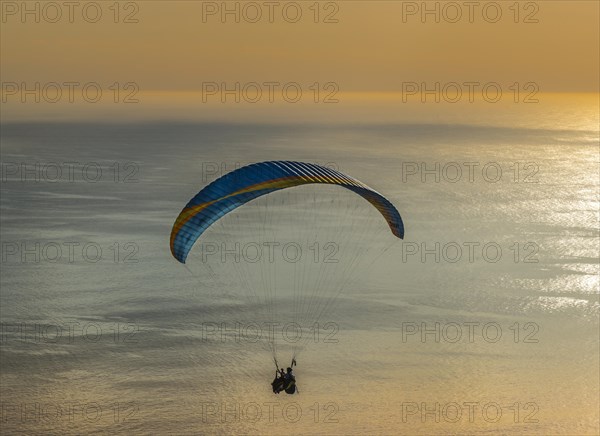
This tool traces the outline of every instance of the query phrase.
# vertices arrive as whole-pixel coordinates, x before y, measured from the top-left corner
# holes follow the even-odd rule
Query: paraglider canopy
[[[358,180],[335,170],[315,164],[291,161],[268,161],[253,164],[240,168],[219,178],[204,188],[188,202],[177,218],[172,229],[170,241],[171,252],[179,262],[184,263],[195,242],[208,227],[224,215],[255,198],[283,189],[306,184],[326,184],[342,186],[358,194],[374,206],[386,220],[393,234],[399,238],[404,237],[404,226],[399,213],[392,203],[379,193]]]

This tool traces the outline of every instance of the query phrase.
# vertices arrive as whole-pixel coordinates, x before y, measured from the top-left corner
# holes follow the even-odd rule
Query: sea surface
[[[1,393],[3,434],[80,434],[85,433],[176,434],[599,434],[599,165],[597,121],[570,111],[538,123],[506,118],[495,124],[456,122],[375,123],[350,125],[163,122],[146,123],[86,122],[7,123],[2,125],[1,238],[2,242],[1,309]],[[297,362],[298,395],[272,394],[270,385],[274,371],[272,355],[254,329],[270,317],[262,306],[243,297],[244,288],[251,280],[259,293],[266,279],[248,275],[226,261],[204,269],[199,250],[183,267],[169,251],[170,228],[182,207],[207,183],[241,165],[265,160],[296,160],[326,164],[363,181],[389,198],[401,212],[406,229],[405,240],[390,239],[374,261],[348,265],[342,243],[337,268],[351,266],[351,272],[333,272],[328,283],[348,277],[341,292],[310,333]],[[326,210],[329,222],[351,242],[355,233],[344,232],[349,216],[340,209],[341,196]],[[295,342],[287,336],[280,343],[280,366],[287,366]],[[274,314],[288,313],[292,303],[284,296],[269,300]],[[328,264],[315,262],[305,277],[327,277]],[[295,228],[305,224],[302,213],[284,214],[285,225]],[[232,220],[214,229],[232,234],[240,230]],[[310,286],[292,280],[291,292],[310,293]],[[319,295],[314,296],[315,307],[326,307]],[[383,219],[372,224],[386,229]]]

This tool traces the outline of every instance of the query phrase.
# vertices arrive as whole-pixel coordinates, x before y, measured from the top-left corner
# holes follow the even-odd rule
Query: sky
[[[183,1],[83,2],[1,2],[1,41],[2,121],[93,121],[296,122],[354,123],[359,122],[475,122],[485,112],[487,122],[522,113],[519,119],[545,122],[561,111],[590,113],[585,129],[597,124],[599,80],[599,3],[594,1],[484,2],[407,2],[393,1],[291,2],[209,2]]]
[[[136,82],[144,91],[200,90],[204,81],[249,82],[336,82],[343,92],[401,92],[401,83],[407,81],[537,82],[542,92],[597,92],[599,70],[598,1],[556,1],[522,2],[477,2],[470,10],[467,2],[414,2],[368,1],[322,2],[316,8],[313,2],[275,2],[270,15],[268,2],[227,2],[155,1],[121,3],[117,12],[112,3],[99,2],[97,7],[86,7],[86,2],[79,3],[71,12],[62,2],[3,2],[2,7],[2,81],[56,81]],[[223,16],[224,8],[240,11]],[[35,11],[36,5],[39,11],[23,15],[25,8]],[[423,15],[425,7],[434,12]],[[302,15],[294,22],[298,10]]]

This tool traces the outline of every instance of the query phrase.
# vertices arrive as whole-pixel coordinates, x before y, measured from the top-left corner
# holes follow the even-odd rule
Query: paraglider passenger
[[[283,391],[286,384],[286,375],[282,367],[278,370],[276,370],[275,378],[272,383],[273,391],[274,393],[278,394],[282,391]]]

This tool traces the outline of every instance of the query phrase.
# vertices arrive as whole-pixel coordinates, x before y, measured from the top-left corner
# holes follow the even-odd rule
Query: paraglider
[[[297,392],[296,380],[291,368],[297,364],[294,358],[289,368],[284,372],[283,368],[276,371],[275,378],[271,384],[273,392],[277,394],[284,391],[288,394],[293,394]]]
[[[251,234],[250,247],[261,247],[257,240],[271,248],[280,244],[272,242],[273,236],[280,228],[284,237],[294,234],[298,241],[305,241],[311,253],[317,256],[331,248],[331,241],[319,248],[309,244],[309,238],[320,232],[326,232],[322,240],[347,242],[342,252],[337,244],[332,248],[349,256],[341,261],[326,263],[333,251],[326,252],[326,260],[318,264],[311,259],[303,264],[288,257],[280,266],[259,256],[245,265],[236,257],[231,269],[225,269],[225,261],[218,262],[212,267],[205,265],[209,274],[215,277],[214,268],[224,268],[224,275],[238,274],[244,288],[248,289],[248,298],[256,308],[265,307],[264,319],[275,326],[273,317],[280,316],[285,320],[294,319],[293,324],[304,322],[311,326],[316,325],[323,315],[329,313],[354,272],[360,270],[357,265],[367,252],[383,254],[385,243],[377,243],[374,233],[381,231],[382,226],[373,224],[381,215],[395,237],[402,239],[404,235],[404,226],[399,212],[387,198],[362,182],[337,170],[316,164],[291,161],[267,161],[241,167],[217,179],[200,190],[186,205],[175,220],[170,237],[170,250],[176,260],[184,265],[197,240],[215,223],[222,223],[232,215],[237,215],[235,224],[223,230],[225,240],[228,233],[236,235],[236,239]],[[312,337],[304,338],[300,332],[301,340],[287,340],[285,346],[293,345],[292,362],[285,372],[277,363],[277,346],[275,336],[269,335],[267,342],[272,353],[276,368],[275,378],[271,384],[273,392],[293,394],[298,392],[293,368],[297,354]],[[333,202],[349,200],[339,193],[332,197],[324,187],[306,193],[300,186],[313,184],[345,188],[348,196],[362,198],[372,205],[379,213],[372,214],[360,199],[353,210],[346,202],[339,206]],[[275,206],[267,200],[277,191],[285,193],[298,190],[297,199],[288,194],[278,197]],[[256,209],[243,219],[238,217],[243,213],[230,214],[235,209],[252,210],[251,205]],[[224,248],[224,260],[230,252],[231,248]],[[297,234],[303,228],[307,229],[308,235]],[[350,228],[344,227],[343,220],[350,221]],[[291,316],[283,315],[286,308]],[[346,212],[338,217],[336,211]],[[294,242],[297,252],[301,247]],[[332,238],[332,232],[337,232],[336,238]]]

